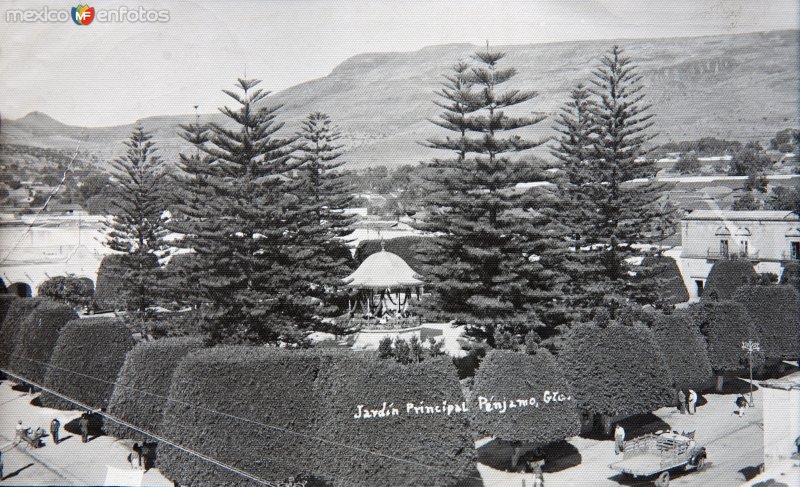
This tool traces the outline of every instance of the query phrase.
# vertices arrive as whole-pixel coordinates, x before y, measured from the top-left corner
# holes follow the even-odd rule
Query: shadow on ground
[[[34,466],[34,463],[30,463],[8,474],[1,478],[0,477],[0,481],[9,479],[15,477],[28,468]]]
[[[745,481],[749,481],[761,473],[762,469],[762,465],[755,466],[748,466],[743,468],[737,471],[745,476]]]
[[[104,436],[103,425],[103,421],[102,416],[95,414],[89,415],[89,441],[90,441],[99,436]],[[80,416],[67,423],[62,427],[68,432],[78,436],[82,435],[80,420]]]
[[[547,473],[556,472],[579,465],[582,459],[580,453],[573,445],[566,441],[560,441],[541,447],[522,443],[521,448],[528,452],[521,455],[515,467],[511,465],[515,447],[513,443],[495,439],[478,448],[478,462],[497,470],[510,471],[522,471],[528,461],[537,461],[544,460],[543,471]]]
[[[633,487],[650,487],[656,485],[655,483],[661,473],[661,472],[651,476],[635,478],[630,475],[621,473],[608,477],[608,479],[616,482],[621,485]],[[695,470],[684,471],[680,468],[669,471],[670,479],[673,480],[684,476],[693,474]],[[712,462],[707,462],[705,469],[713,468]]]

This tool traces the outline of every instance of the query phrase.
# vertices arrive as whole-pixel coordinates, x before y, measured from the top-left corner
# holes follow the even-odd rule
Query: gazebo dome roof
[[[387,251],[382,250],[367,257],[355,271],[342,281],[349,287],[364,289],[385,289],[403,287],[413,287],[423,285],[421,278],[402,258],[395,254]]]

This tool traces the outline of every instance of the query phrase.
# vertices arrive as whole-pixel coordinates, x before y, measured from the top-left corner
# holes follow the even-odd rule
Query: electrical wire
[[[428,469],[441,470],[442,466],[433,466],[407,459],[369,450],[361,447],[357,447],[315,436],[264,423],[213,409],[172,398],[105,379],[53,365],[49,363],[30,358],[17,354],[5,352],[0,352],[10,357],[15,357],[42,365],[74,375],[80,376],[107,384],[128,389],[142,394],[149,395],[168,402],[173,402],[187,407],[201,410],[238,421],[252,424],[284,433],[298,436],[339,447],[353,450],[362,453],[376,456]],[[464,478],[480,479],[480,477],[466,476]],[[78,403],[71,399],[66,399],[71,402]],[[33,383],[22,378],[25,382]]]

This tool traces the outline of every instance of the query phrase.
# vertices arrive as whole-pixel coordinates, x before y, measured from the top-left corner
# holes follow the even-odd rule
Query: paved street
[[[79,411],[60,411],[30,405],[33,397],[12,389],[9,381],[1,381],[0,386],[0,445],[4,450],[5,478],[0,485],[40,486],[49,485],[125,485],[172,486],[171,482],[164,478],[155,468],[145,473],[131,468],[127,460],[129,451],[125,443],[107,436],[96,437],[83,445],[80,436],[64,432],[63,425],[81,416]],[[45,438],[45,446],[35,449],[22,442],[16,447],[9,447],[15,435],[15,427],[18,420],[22,419],[24,425],[34,428],[41,426],[49,431],[49,423],[56,416],[62,424],[62,443],[54,446],[49,436]]]

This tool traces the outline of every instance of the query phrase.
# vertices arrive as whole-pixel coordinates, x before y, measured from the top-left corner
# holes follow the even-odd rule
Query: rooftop
[[[419,275],[400,257],[393,253],[382,250],[367,257],[355,271],[342,281],[350,288],[363,289],[387,289],[419,286],[424,284]]]
[[[795,222],[800,221],[800,217],[798,215],[788,211],[762,210],[752,211],[714,210],[695,210],[683,217],[683,220],[701,220],[724,221],[778,221]]]

